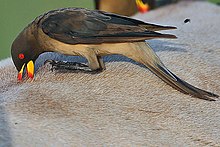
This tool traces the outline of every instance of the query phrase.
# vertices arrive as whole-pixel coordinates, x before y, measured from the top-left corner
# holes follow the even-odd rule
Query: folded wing
[[[175,29],[175,27],[165,26],[166,27],[147,23],[127,17],[117,15],[100,11],[94,10],[90,10],[79,8],[69,8],[67,9],[57,10],[52,13],[48,13],[42,20],[41,27],[44,33],[52,38],[65,43],[72,44],[92,44],[109,43],[130,42],[141,41],[154,38],[176,38],[176,36],[168,34],[163,34],[153,31],[157,30],[170,29]]]

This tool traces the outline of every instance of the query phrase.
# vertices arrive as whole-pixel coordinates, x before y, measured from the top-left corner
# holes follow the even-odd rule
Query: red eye
[[[24,54],[21,53],[18,55],[19,59],[24,59],[25,58]]]

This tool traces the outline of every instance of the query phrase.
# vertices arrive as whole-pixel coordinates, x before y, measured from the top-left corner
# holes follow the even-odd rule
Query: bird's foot
[[[51,71],[52,69],[52,71],[55,70],[62,70],[77,71],[92,72],[94,71],[92,70],[88,67],[88,65],[81,63],[75,62],[59,61],[51,60],[47,60],[43,63],[46,64],[48,63],[52,65]]]
[[[90,74],[97,74],[101,73],[104,69],[100,68],[97,68],[99,69],[89,71]]]

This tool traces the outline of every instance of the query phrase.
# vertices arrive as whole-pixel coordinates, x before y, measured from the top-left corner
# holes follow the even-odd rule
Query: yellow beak
[[[18,80],[21,81],[22,79],[24,69],[25,65],[24,63],[21,69],[18,74]]]
[[[33,79],[34,77],[34,64],[32,60],[30,60],[27,65],[27,74],[29,78]]]
[[[32,60],[30,60],[27,64],[26,70],[27,68],[27,74],[29,78],[33,79],[34,77],[34,64]],[[21,81],[23,76],[23,72],[26,64],[24,64],[18,74],[18,80]]]

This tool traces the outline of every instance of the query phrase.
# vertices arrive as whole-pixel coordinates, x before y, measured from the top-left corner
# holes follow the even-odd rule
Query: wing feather
[[[163,34],[152,31],[153,26],[155,29],[164,27],[156,25],[147,23],[127,17],[122,16],[95,10],[90,10],[79,8],[68,8],[61,11],[53,11],[53,13],[47,13],[47,16],[43,17],[41,25],[43,32],[52,38],[65,43],[72,44],[81,44],[79,43],[88,44],[111,43],[124,42],[141,41],[154,38],[176,38],[176,36],[167,34]],[[149,26],[150,30],[146,27]]]

